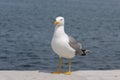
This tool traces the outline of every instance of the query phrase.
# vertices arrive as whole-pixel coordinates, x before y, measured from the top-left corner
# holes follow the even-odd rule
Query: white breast
[[[63,35],[58,37],[54,36],[53,37],[51,44],[52,47],[55,53],[61,57],[67,58],[71,58],[75,56],[75,50],[71,47],[70,47],[69,43],[69,39],[67,35],[65,34],[61,34]]]

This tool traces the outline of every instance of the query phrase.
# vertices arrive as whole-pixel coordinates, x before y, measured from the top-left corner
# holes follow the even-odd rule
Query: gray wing
[[[76,54],[82,54],[83,53],[81,49],[82,48],[81,44],[76,41],[73,37],[69,36],[68,35],[69,39],[69,44],[74,50],[75,48]]]

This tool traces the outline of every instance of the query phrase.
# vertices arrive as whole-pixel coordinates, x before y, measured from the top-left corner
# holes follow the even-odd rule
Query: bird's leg
[[[62,58],[60,56],[59,61],[59,70],[51,73],[55,74],[61,74],[62,72]]]
[[[59,72],[63,73],[62,72],[62,58],[60,56],[59,65]]]
[[[70,75],[71,73],[71,62],[72,64],[71,59],[69,59],[68,66],[68,71],[63,74],[65,74]]]

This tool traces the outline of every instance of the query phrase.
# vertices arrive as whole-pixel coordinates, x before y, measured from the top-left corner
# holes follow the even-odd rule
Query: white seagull
[[[62,58],[66,58],[69,59],[68,66],[68,71],[66,72],[63,73],[69,75],[71,74],[71,68],[70,70],[71,66],[71,58],[76,57],[74,56],[78,54],[82,55],[86,55],[87,50],[82,49],[82,48],[81,44],[76,41],[73,37],[67,35],[64,30],[64,18],[62,17],[57,17],[55,23],[54,21],[55,27],[55,28],[53,36],[51,43],[52,48],[55,53],[59,56],[59,70],[55,72],[52,73],[55,74],[61,74],[62,72]]]

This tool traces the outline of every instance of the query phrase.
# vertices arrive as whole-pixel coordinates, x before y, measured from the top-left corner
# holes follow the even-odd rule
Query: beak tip
[[[61,22],[56,21],[55,20],[54,25],[57,25]]]

